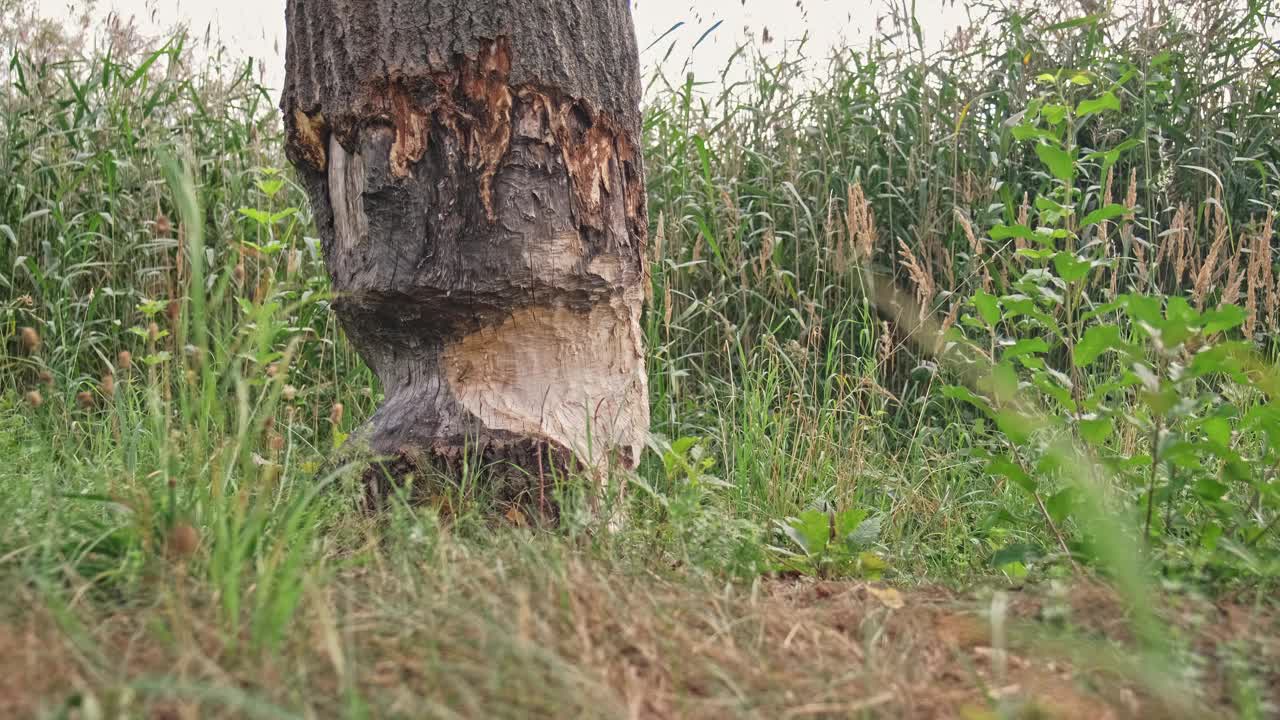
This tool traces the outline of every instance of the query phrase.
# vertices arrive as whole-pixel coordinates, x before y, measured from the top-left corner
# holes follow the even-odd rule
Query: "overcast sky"
[[[808,33],[808,54],[821,58],[831,46],[843,41],[858,45],[874,32],[877,18],[886,14],[886,0],[633,0],[633,12],[639,44],[646,69],[660,62],[673,41],[677,44],[663,68],[677,73],[687,62],[699,78],[713,79],[735,47],[750,35],[758,41],[766,28],[773,40],[766,48],[776,52]],[[158,33],[182,21],[193,31],[202,34],[209,25],[232,51],[265,60],[267,84],[278,89],[283,72],[284,24],[284,0],[98,0],[97,15],[103,18],[109,11],[136,17],[143,30]],[[935,46],[966,19],[963,3],[955,0],[913,0],[928,45]],[[45,17],[70,17],[69,0],[36,0],[37,6]],[[685,23],[652,47],[647,47],[678,22]],[[700,36],[720,22],[697,48],[692,47]]]

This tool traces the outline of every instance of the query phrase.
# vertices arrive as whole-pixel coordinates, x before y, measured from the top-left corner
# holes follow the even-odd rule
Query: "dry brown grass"
[[[899,239],[899,254],[903,269],[907,274],[914,288],[914,294],[916,302],[920,309],[922,319],[927,311],[935,293],[933,274],[924,266],[906,243]]]
[[[1112,650],[1083,655],[1052,639],[1053,617],[1114,644],[1127,638],[1124,604],[1105,588],[1083,584],[1065,595],[1045,589],[1010,594],[1007,621],[990,622],[991,594],[960,594],[937,587],[895,588],[878,583],[779,578],[743,585],[674,577],[526,547],[478,558],[456,549],[429,553],[415,566],[355,568],[310,589],[284,645],[276,652],[258,652],[243,637],[237,649],[223,639],[205,589],[180,574],[156,582],[153,604],[100,615],[86,599],[61,620],[45,610],[0,615],[0,717],[24,717],[55,710],[76,697],[129,717],[246,717],[254,715],[344,716],[356,694],[372,716],[687,718],[983,717],[1002,706],[1018,717],[1083,718],[1161,717],[1179,714],[1177,708],[1144,692],[1132,666],[1114,659]],[[1280,642],[1257,628],[1275,626],[1275,616],[1259,615],[1247,602],[1218,604],[1183,598],[1168,607],[1169,622],[1210,658],[1222,647],[1247,645],[1258,667],[1269,667],[1272,692],[1280,685]],[[1229,699],[1227,677],[1211,676],[1205,703],[1194,712],[1211,713]],[[14,598],[27,607],[43,606],[29,594]]]
[[[835,272],[842,274],[852,266],[864,267],[873,258],[876,248],[879,244],[874,213],[870,202],[866,196],[860,183],[854,182],[847,190],[844,233],[837,238],[834,254]],[[827,228],[835,227],[829,217]]]

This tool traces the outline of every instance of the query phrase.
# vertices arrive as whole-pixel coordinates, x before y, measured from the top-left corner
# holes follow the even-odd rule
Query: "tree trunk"
[[[309,192],[336,295],[334,307],[350,340],[381,380],[386,399],[361,433],[373,452],[410,462],[455,462],[470,447],[540,476],[546,462],[576,462],[596,470],[612,462],[634,468],[646,437],[649,418],[640,315],[644,295],[647,222],[640,143],[638,56],[627,0],[288,0],[287,78],[281,105],[287,130],[287,152]]]

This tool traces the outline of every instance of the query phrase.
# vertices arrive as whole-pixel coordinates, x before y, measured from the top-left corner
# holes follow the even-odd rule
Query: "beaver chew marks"
[[[383,468],[456,467],[463,451],[474,449],[538,478],[551,463],[602,469],[611,463],[633,468],[645,443],[649,417],[640,316],[645,290],[644,249],[647,233],[642,163],[637,151],[640,128],[638,66],[626,0],[481,0],[482,10],[460,0],[405,0],[420,7],[413,23],[404,22],[405,3],[318,3],[289,0],[290,41],[284,107],[289,154],[310,194],[336,298],[333,305],[351,341],[379,378],[385,400],[358,436],[376,453],[401,458]]]

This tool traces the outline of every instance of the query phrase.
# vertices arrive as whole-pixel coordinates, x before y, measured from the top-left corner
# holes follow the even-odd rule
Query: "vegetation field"
[[[338,327],[309,207],[284,158],[280,115],[255,63],[192,34],[144,38],[124,23],[73,30],[37,17],[22,0],[0,0],[0,688],[0,717],[98,718],[313,717],[959,718],[1264,717],[1280,715],[1280,288],[1275,259],[1280,201],[1280,6],[1273,0],[973,4],[973,22],[939,50],[926,47],[908,5],[891,13],[866,47],[838,49],[815,68],[798,46],[779,59],[745,46],[722,78],[649,76],[644,127],[650,234],[646,336],[653,437],[638,472],[611,474],[609,494],[579,476],[543,478],[544,496],[508,505],[479,460],[453,478],[416,477],[372,491],[338,450],[376,406],[381,391]],[[675,51],[663,37],[646,54]]]

